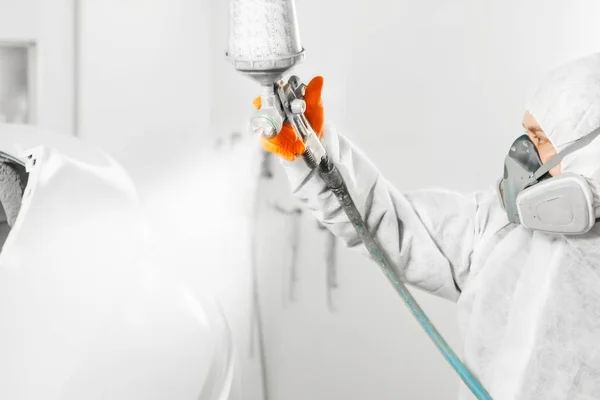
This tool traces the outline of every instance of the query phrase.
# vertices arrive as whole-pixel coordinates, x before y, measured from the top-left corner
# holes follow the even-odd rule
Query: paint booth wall
[[[306,62],[294,71],[305,81],[317,74],[325,76],[324,103],[327,117],[374,161],[385,177],[401,190],[440,187],[466,192],[491,186],[501,174],[504,157],[513,139],[522,133],[521,119],[527,97],[547,70],[572,59],[599,50],[600,26],[593,20],[600,11],[600,4],[592,0],[546,2],[542,0],[493,2],[440,0],[427,2],[378,0],[354,3],[348,8],[341,3],[306,0],[297,2],[301,36],[306,52]],[[275,164],[275,179],[264,183],[261,198],[259,262],[262,306],[264,310],[270,395],[271,399],[455,399],[459,384],[458,378],[437,352],[373,264],[346,249],[338,249],[338,288],[333,292],[334,312],[328,311],[324,254],[326,237],[308,214],[301,216],[296,301],[289,301],[293,217],[283,215],[272,208],[274,203],[291,210],[294,206],[285,178]],[[242,128],[251,111],[251,100],[260,92],[251,80],[238,76],[221,58],[227,42],[227,2],[214,0],[213,4],[211,61],[215,66],[212,76],[211,130],[220,133]],[[455,317],[455,305],[419,292],[415,296],[450,343],[461,353],[461,341]]]
[[[30,60],[33,64],[29,78],[30,83],[33,87],[33,95],[28,106],[34,111],[33,120],[37,124],[64,134],[72,134],[74,113],[73,46],[73,23],[74,13],[72,0],[0,0],[0,45],[13,44],[34,43],[35,47]]]

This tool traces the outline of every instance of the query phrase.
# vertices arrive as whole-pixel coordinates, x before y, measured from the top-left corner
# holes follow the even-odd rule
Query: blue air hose
[[[413,315],[448,362],[475,396],[480,400],[492,400],[492,398],[482,385],[455,353],[438,331],[418,304],[415,299],[406,287],[399,279],[391,267],[378,244],[368,230],[348,191],[346,184],[338,169],[326,156],[317,167],[321,177],[338,199],[342,207],[371,256],[378,264],[384,274],[392,284],[394,288],[404,301]]]

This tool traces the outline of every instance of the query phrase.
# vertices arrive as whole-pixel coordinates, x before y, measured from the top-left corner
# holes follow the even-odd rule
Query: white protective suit
[[[495,400],[583,400],[600,399],[600,223],[584,236],[566,236],[533,231],[518,225],[510,224],[492,189],[468,195],[462,195],[446,191],[428,190],[405,194],[400,193],[391,186],[368,159],[344,137],[326,126],[324,145],[342,173],[359,210],[399,275],[408,283],[458,303],[459,322],[464,338],[465,362],[486,388]],[[529,110],[539,121],[545,132],[560,150],[567,144],[600,126],[600,55],[595,55],[565,66],[550,76],[533,98]],[[315,173],[309,171],[302,160],[283,163],[295,195],[311,209],[319,220],[350,247],[362,249],[361,242],[334,196]],[[590,180],[597,200],[599,191],[594,178],[600,178],[600,139],[563,160],[563,171],[580,172]],[[461,398],[473,398],[464,386]]]

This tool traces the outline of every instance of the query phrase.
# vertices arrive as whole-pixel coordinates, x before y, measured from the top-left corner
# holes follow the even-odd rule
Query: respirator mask
[[[497,187],[500,201],[511,223],[520,224],[530,229],[546,232],[565,234],[582,234],[588,232],[596,222],[592,190],[584,177],[574,173],[563,173],[554,177],[549,174],[550,169],[559,164],[565,156],[586,146],[600,134],[600,128],[575,142],[543,164],[534,143],[525,134],[514,141],[505,160],[503,178],[499,180]]]

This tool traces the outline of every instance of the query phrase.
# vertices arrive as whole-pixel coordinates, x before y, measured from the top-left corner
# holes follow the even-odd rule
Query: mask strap
[[[586,146],[596,138],[600,133],[600,127],[591,133],[577,140],[572,144],[562,151],[553,156],[536,171],[531,180],[532,183],[538,180],[542,176],[547,173],[551,169],[562,161],[564,157]]]

